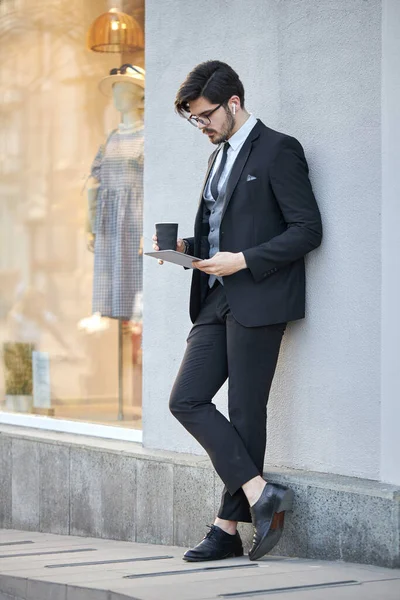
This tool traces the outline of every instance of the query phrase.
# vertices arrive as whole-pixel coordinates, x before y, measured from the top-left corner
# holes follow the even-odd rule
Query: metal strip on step
[[[22,541],[4,542],[2,542],[0,543],[0,547],[3,546],[23,545],[26,544],[32,544],[35,542],[31,540],[24,540]]]
[[[235,598],[255,596],[262,594],[273,594],[287,592],[295,592],[303,590],[321,589],[328,588],[342,587],[362,584],[358,581],[354,580],[346,580],[344,581],[328,582],[324,583],[303,585],[287,587],[274,588],[270,588],[258,590],[252,590],[222,594],[216,596],[219,598]]]
[[[160,572],[148,573],[144,573],[129,575],[124,576],[124,578],[135,579],[141,578],[158,577],[168,576],[175,575],[182,575],[199,572],[211,572],[228,570],[244,568],[257,568],[259,564],[244,564],[242,565],[238,565],[211,567],[207,567],[191,569],[187,569],[172,571]]]
[[[109,564],[114,564],[132,562],[149,561],[167,559],[171,559],[175,557],[166,555],[165,556],[145,557],[139,557],[124,559],[107,560],[103,561],[82,562],[62,564],[45,565],[46,568],[60,568],[82,566],[102,565]]]
[[[38,552],[26,553],[13,554],[5,555],[0,555],[0,559],[3,558],[8,558],[25,557],[45,555],[50,555],[70,553],[76,553],[94,551],[98,550],[94,548],[84,548],[82,549],[75,549],[55,551]]]

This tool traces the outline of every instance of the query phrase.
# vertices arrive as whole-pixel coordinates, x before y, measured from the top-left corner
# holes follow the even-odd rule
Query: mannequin
[[[144,91],[136,85],[126,81],[115,83],[112,89],[114,106],[121,114],[121,121],[126,128],[138,126],[143,127],[144,101]]]
[[[144,134],[143,118],[144,108],[144,75],[138,80],[136,71],[131,75],[128,69],[111,70],[111,75],[101,81],[100,90],[112,96],[115,108],[121,113],[121,121],[117,129],[112,132],[104,145],[100,147],[92,166],[88,190],[89,212],[91,230],[94,235],[94,250],[95,256],[93,294],[93,313],[99,313],[103,316],[125,320],[141,321],[142,269],[142,250],[141,245],[143,225],[143,156]]]

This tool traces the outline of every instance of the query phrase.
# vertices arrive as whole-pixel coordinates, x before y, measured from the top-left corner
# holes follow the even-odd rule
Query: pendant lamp
[[[87,44],[89,49],[98,52],[120,53],[127,52],[135,52],[144,49],[144,37],[142,28],[139,24],[133,17],[114,8],[99,16],[93,23],[88,31]]]

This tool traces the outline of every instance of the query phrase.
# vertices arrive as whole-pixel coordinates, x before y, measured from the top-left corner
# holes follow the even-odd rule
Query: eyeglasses
[[[202,126],[206,127],[210,125],[211,123],[211,118],[210,120],[211,115],[219,109],[223,104],[224,103],[220,103],[217,107],[213,109],[205,115],[199,117],[192,115],[190,115],[187,119],[193,126],[198,127],[199,123]]]
[[[130,64],[124,64],[119,68],[114,68],[110,70],[109,74],[112,75],[116,75],[120,74],[123,75],[127,73],[130,74],[137,73],[143,76],[145,71],[141,69]]]

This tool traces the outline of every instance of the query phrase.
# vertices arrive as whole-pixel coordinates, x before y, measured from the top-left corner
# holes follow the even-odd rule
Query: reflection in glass
[[[0,409],[43,413],[60,417],[116,424],[118,413],[118,321],[93,317],[92,303],[94,255],[87,250],[86,227],[88,216],[84,186],[100,143],[118,126],[119,116],[108,100],[98,92],[98,83],[114,67],[122,62],[118,56],[88,52],[86,48],[86,31],[96,17],[107,10],[107,3],[100,0],[35,0],[14,2],[3,0],[0,4],[0,48],[2,59],[0,72]],[[124,377],[124,424],[140,428],[141,410],[140,318],[132,322],[128,314],[122,325]],[[46,360],[49,366],[49,383],[51,394],[51,410],[43,408],[39,395],[32,392],[27,384],[21,385],[21,377],[32,381],[32,350],[36,352],[35,372],[42,372],[42,390],[44,395]],[[32,397],[31,401],[18,400],[17,396]]]

